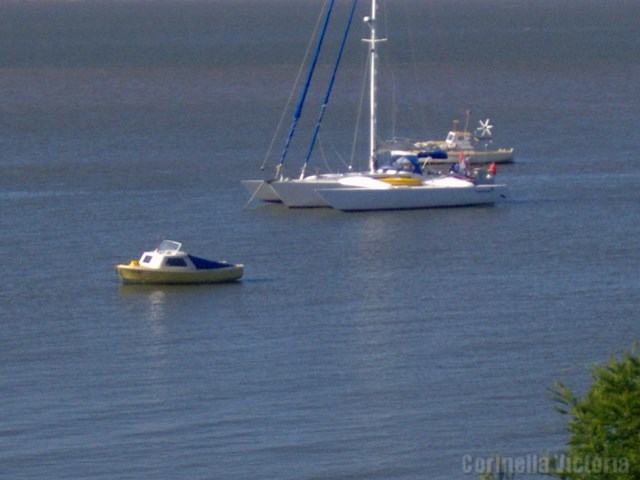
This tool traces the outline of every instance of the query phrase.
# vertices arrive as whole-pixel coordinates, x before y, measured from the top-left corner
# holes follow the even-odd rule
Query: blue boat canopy
[[[420,158],[430,158],[428,157],[435,159],[448,159],[448,153],[442,150],[433,150],[435,151],[418,152],[417,157]]]
[[[393,155],[378,169],[383,172],[392,171],[399,171],[422,174],[422,169],[419,163],[418,157],[415,155],[406,154],[408,155]]]
[[[213,261],[191,255],[188,256],[198,270],[209,270],[214,269],[225,268],[231,266],[230,264]]]

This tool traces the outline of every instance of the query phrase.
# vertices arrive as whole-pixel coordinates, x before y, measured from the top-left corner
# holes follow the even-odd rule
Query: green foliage
[[[561,383],[556,383],[552,391],[557,410],[569,417],[568,430],[571,435],[568,450],[562,461],[555,461],[553,475],[559,478],[573,480],[640,480],[640,350],[637,344],[628,352],[623,352],[620,357],[613,356],[606,364],[594,366],[591,371],[593,382],[583,399],[576,396],[569,387]]]

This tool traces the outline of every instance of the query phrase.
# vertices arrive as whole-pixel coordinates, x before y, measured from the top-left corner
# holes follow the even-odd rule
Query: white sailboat
[[[364,172],[334,173],[308,176],[304,176],[305,166],[302,171],[299,179],[289,179],[271,182],[269,186],[282,201],[286,205],[294,208],[317,207],[326,207],[330,206],[322,195],[318,194],[320,190],[328,189],[347,188],[353,180],[357,181],[362,178],[378,178],[382,181],[407,184],[421,182],[423,176],[420,168],[416,169],[411,168],[407,170],[398,169],[378,170],[377,133],[376,101],[377,89],[376,79],[377,67],[377,44],[386,40],[377,37],[376,28],[376,15],[377,9],[376,0],[371,1],[371,15],[364,18],[364,22],[370,26],[370,37],[362,40],[369,44],[369,160],[369,170]]]
[[[241,182],[255,199],[270,202],[276,202],[280,201],[290,207],[298,208],[315,207],[329,207],[327,203],[318,193],[319,189],[341,187],[340,179],[363,176],[383,178],[396,177],[412,182],[416,178],[422,178],[421,172],[399,170],[394,172],[390,170],[382,171],[376,171],[377,157],[377,151],[375,143],[376,135],[376,119],[375,112],[376,90],[376,44],[387,39],[378,39],[376,35],[376,1],[372,0],[371,11],[371,16],[366,16],[364,20],[371,28],[371,38],[363,40],[370,44],[370,148],[369,171],[363,172],[333,173],[305,176],[306,162],[303,167],[299,179],[284,178],[281,173],[281,169],[285,151],[279,165],[274,179],[268,180],[245,180]],[[335,71],[329,87],[307,158],[308,162],[316,138],[321,119],[327,104],[335,76]],[[356,5],[354,1],[341,48],[336,61],[336,69],[339,64],[351,21]],[[300,112],[305,93],[304,92],[294,118],[294,125]],[[310,70],[307,85],[313,71]],[[291,131],[287,143],[287,147],[292,135]],[[316,48],[320,49],[321,41]]]
[[[371,16],[365,16],[364,21],[369,25],[371,34],[369,38],[364,40],[369,44],[370,67],[369,76],[369,171],[356,173],[316,175],[304,177],[304,168],[299,179],[286,179],[280,178],[267,182],[268,190],[262,184],[260,188],[265,196],[274,194],[289,207],[331,207],[346,211],[446,207],[491,204],[506,196],[507,186],[494,184],[493,174],[481,179],[468,176],[430,175],[423,175],[414,155],[399,156],[416,167],[406,168],[378,169],[377,127],[376,106],[376,76],[377,44],[386,40],[377,37],[376,28],[376,0],[371,0]],[[469,173],[465,167],[465,174]]]

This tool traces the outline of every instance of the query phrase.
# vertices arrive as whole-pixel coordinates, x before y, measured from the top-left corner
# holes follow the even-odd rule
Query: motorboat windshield
[[[175,253],[179,251],[182,245],[181,243],[169,240],[163,240],[159,245],[157,248],[158,253],[159,252],[171,252]]]

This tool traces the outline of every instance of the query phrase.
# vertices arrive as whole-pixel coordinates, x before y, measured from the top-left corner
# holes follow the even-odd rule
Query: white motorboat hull
[[[420,159],[421,166],[449,164],[457,161],[461,152],[464,155],[470,165],[485,165],[493,163],[498,164],[505,164],[514,163],[514,148],[503,149],[490,151],[472,150],[446,150],[447,158],[437,158],[429,157]],[[390,154],[418,154],[421,150],[409,149],[404,149],[400,150],[392,150]]]
[[[471,165],[476,165],[496,163],[497,164],[505,164],[514,162],[514,150],[513,148],[490,151],[472,150],[471,151],[463,150],[448,150],[447,152],[449,159],[437,159],[429,158],[422,163],[427,165],[432,164],[443,164],[452,163],[452,161],[456,161],[460,153],[463,153]]]
[[[175,271],[175,269],[154,269],[136,265],[130,265],[121,264],[116,266],[117,273],[120,277],[123,284],[200,284],[223,283],[236,281],[242,277],[244,272],[244,266],[240,264],[231,264],[227,267],[219,268],[188,271]]]
[[[344,211],[392,210],[472,206],[493,204],[506,197],[508,190],[506,185],[495,184],[477,185],[471,184],[467,187],[435,186],[428,185],[413,187],[373,188],[349,188],[327,189],[318,192],[331,207]]]
[[[280,198],[271,186],[271,182],[262,180],[245,180],[240,181],[250,194],[252,199],[256,199],[267,202],[281,202]]]

